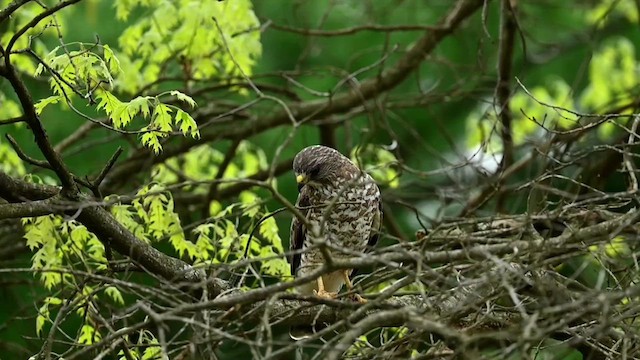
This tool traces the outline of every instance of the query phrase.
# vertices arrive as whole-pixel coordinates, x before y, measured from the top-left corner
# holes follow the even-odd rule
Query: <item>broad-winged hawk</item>
[[[296,206],[305,217],[306,222],[294,217],[291,228],[290,247],[293,254],[289,259],[292,275],[300,277],[315,270],[324,264],[325,258],[318,245],[326,241],[330,256],[335,259],[351,258],[363,253],[367,247],[373,246],[377,242],[382,216],[380,191],[374,180],[338,151],[328,147],[317,145],[302,149],[294,158],[293,167],[299,190]],[[335,298],[344,284],[350,291],[352,287],[350,279],[352,268],[325,274],[314,281],[298,287],[298,292],[305,295],[315,294],[327,298]],[[358,301],[365,302],[363,298],[357,295]]]

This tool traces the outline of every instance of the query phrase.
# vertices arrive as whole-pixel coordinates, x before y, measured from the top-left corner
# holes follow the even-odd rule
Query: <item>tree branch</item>
[[[9,56],[12,48],[15,43],[18,39],[22,35],[31,28],[36,26],[39,22],[55,13],[60,10],[66,7],[81,1],[82,0],[68,0],[59,3],[52,7],[47,9],[33,18],[30,22],[26,24],[15,33],[10,40],[5,50],[6,51],[6,55],[5,61],[8,68],[9,66]],[[5,14],[0,14],[0,21],[3,20],[2,17]]]
[[[0,11],[0,24],[1,24],[9,18],[18,8],[33,0],[14,0],[14,1],[10,3],[7,7],[1,10]]]
[[[512,6],[512,0],[501,0],[501,16],[500,41],[498,61],[498,78],[495,92],[498,105],[498,115],[502,125],[501,134],[503,145],[503,156],[501,163],[500,171],[503,171],[512,165],[514,155],[512,129],[512,115],[509,108],[510,86],[514,48],[516,26],[515,15],[515,10]]]
[[[63,200],[57,195],[51,198],[43,200],[38,200],[18,203],[0,204],[0,219],[32,217],[42,216],[52,214],[57,214],[77,208],[77,204],[71,203]]]
[[[24,83],[20,78],[18,74],[9,61],[8,53],[5,58],[6,70],[5,76],[12,86],[18,97],[22,107],[28,124],[34,135],[36,143],[45,157],[47,161],[60,180],[64,188],[75,194],[78,190],[70,171],[64,163],[59,155],[52,147],[47,134],[43,127],[38,115],[37,114],[31,96]]]
[[[75,200],[56,197],[55,201],[70,200],[64,203],[80,210],[77,216],[78,221],[84,225],[106,245],[110,246],[121,254],[130,258],[151,273],[157,274],[166,279],[174,282],[197,283],[205,280],[204,271],[196,269],[183,261],[165,254],[137,238],[108,212],[97,205],[93,205],[88,199]],[[46,199],[57,194],[59,190],[57,187],[32,184],[12,178],[0,171],[0,195],[7,200],[15,202],[25,199]],[[7,214],[14,214],[27,211],[28,205],[11,204],[0,206],[0,214],[3,210]],[[35,201],[32,210],[42,216],[45,208],[51,210],[51,202]],[[211,290],[216,295],[222,288],[218,286],[214,286]]]

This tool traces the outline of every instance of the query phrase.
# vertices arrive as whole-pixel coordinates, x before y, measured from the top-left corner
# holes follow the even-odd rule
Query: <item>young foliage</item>
[[[381,147],[369,144],[362,148],[358,147],[354,148],[351,153],[351,159],[358,164],[374,178],[377,183],[387,186],[391,188],[395,188],[399,186],[399,174],[395,167],[398,161],[393,153]]]
[[[259,24],[248,0],[230,2],[170,0],[156,1],[115,1],[118,17],[122,20],[127,20],[132,10],[139,6],[153,10],[151,15],[132,21],[132,25],[125,30],[119,40],[121,51],[114,50],[107,44],[70,43],[58,46],[46,54],[33,72],[37,76],[48,74],[53,95],[41,99],[36,105],[36,111],[41,114],[47,106],[59,103],[71,106],[77,97],[97,102],[97,110],[103,110],[114,129],[124,130],[137,119],[143,120],[146,125],[139,127],[141,143],[158,153],[162,150],[162,140],[177,130],[185,136],[200,137],[196,122],[184,108],[162,101],[174,98],[193,109],[197,103],[187,94],[174,90],[151,96],[140,95],[128,101],[118,95],[118,91],[134,93],[156,82],[168,73],[161,73],[161,68],[189,79],[217,79],[250,75],[257,59],[261,52]]]
[[[36,54],[41,56],[47,53],[47,48],[44,38],[48,36],[55,37],[64,34],[64,30],[66,22],[64,17],[60,16],[50,16],[29,29],[23,34],[15,39],[12,49],[11,63],[21,72],[32,73],[36,70],[37,61],[33,57],[28,54],[27,50],[31,50]],[[0,44],[5,50],[18,31],[28,24],[37,16],[45,11],[44,5],[48,6],[57,3],[52,0],[47,0],[38,2],[30,1],[21,6],[20,10],[13,13],[3,24],[2,32],[0,36]],[[13,0],[0,0],[0,9],[6,8]]]
[[[154,96],[138,96],[128,101],[121,101],[112,90],[115,76],[120,73],[120,64],[110,47],[77,43],[78,50],[70,51],[71,44],[56,47],[44,59],[44,65],[40,64],[36,70],[36,76],[47,70],[52,74],[49,81],[54,95],[40,100],[35,106],[37,113],[41,113],[47,106],[61,102],[70,106],[74,98],[79,95],[86,98],[94,98],[98,101],[96,109],[104,111],[113,127],[118,130],[127,128],[137,118],[143,119],[148,125],[141,127],[141,143],[158,153],[162,150],[161,139],[170,135],[176,127],[183,135],[196,138],[200,136],[195,120],[180,107],[163,102],[174,98],[191,108],[195,107],[196,103],[191,97],[176,90],[170,91]],[[100,48],[101,54],[91,49]]]
[[[242,260],[249,240],[248,229],[264,215],[260,198],[250,191],[243,192],[240,197],[241,203],[232,204],[220,211],[209,221],[193,228],[191,240],[184,233],[178,216],[175,212],[171,193],[158,183],[154,183],[139,190],[131,204],[117,203],[110,208],[113,215],[126,227],[141,239],[152,243],[164,240],[168,241],[179,256],[190,259],[194,264],[207,263],[229,263]],[[280,277],[289,276],[288,265],[282,255],[284,251],[275,220],[269,218],[261,223],[257,233],[251,241],[248,256],[253,257],[268,257],[262,264],[262,270],[265,275]],[[240,232],[235,222],[228,219],[240,210],[239,218],[245,218],[246,227]],[[117,301],[117,296],[111,295]]]
[[[637,3],[633,0],[600,0],[595,2],[595,5],[587,13],[587,19],[589,23],[597,25],[601,27],[603,26],[613,18],[617,18],[624,17],[628,22],[637,23],[639,19],[638,13],[639,11]]]
[[[0,140],[0,170],[12,176],[22,176],[26,174],[26,170],[24,164],[20,158],[9,144],[4,141]]]
[[[207,254],[199,249],[191,242],[186,239],[179,217],[175,211],[172,195],[161,184],[153,183],[140,189],[131,204],[117,203],[111,207],[111,211],[115,218],[139,238],[152,243],[167,240],[180,257],[184,256],[193,260],[206,258]]]
[[[50,290],[55,286],[62,285],[63,280],[72,281],[68,274],[62,275],[61,271],[68,269],[75,269],[81,264],[81,269],[89,272],[106,269],[106,261],[103,244],[82,225],[74,221],[65,221],[61,216],[49,215],[35,218],[28,218],[23,220],[26,243],[31,250],[35,250],[32,260],[32,269],[38,270],[44,286]]]
[[[162,352],[162,348],[153,333],[147,330],[140,330],[136,336],[137,342],[129,350],[128,355],[122,349],[118,353],[118,360],[132,360],[131,355],[136,360],[148,360],[165,359],[168,357]],[[126,336],[127,342],[130,342],[128,335],[127,338]]]
[[[253,66],[261,53],[259,22],[252,9],[251,1],[247,0],[225,1],[225,2],[201,0],[171,0],[149,1],[119,0],[114,3],[120,20],[128,20],[132,11],[139,6],[149,12],[146,16],[138,18],[120,35],[119,44],[122,51],[120,57],[124,75],[120,84],[125,92],[134,93],[146,84],[156,81],[163,75],[160,71],[162,64],[177,59],[183,74],[192,79],[206,79],[240,77],[251,75]]]
[[[529,94],[522,90],[517,92],[510,100],[509,107],[513,117],[512,127],[514,145],[522,145],[529,137],[544,134],[543,128],[552,129],[560,128],[566,130],[578,125],[579,116],[568,110],[587,113],[600,113],[613,112],[630,115],[634,109],[626,106],[632,102],[636,95],[640,73],[633,43],[623,38],[611,39],[605,46],[595,52],[589,65],[589,83],[581,93],[575,95],[567,83],[559,78],[548,79],[546,86],[538,86],[528,89]],[[482,146],[485,153],[494,154],[502,151],[500,132],[501,125],[494,107],[485,105],[470,114],[467,119],[467,144],[471,148]],[[618,126],[615,120],[611,120],[599,126],[599,134],[604,137],[609,137]]]
[[[265,219],[260,225],[256,225],[258,220],[267,215],[260,210],[264,207],[258,203],[240,203],[230,205],[219,213],[207,223],[198,226],[193,230],[196,237],[196,247],[205,248],[211,256],[207,260],[212,263],[221,263],[232,264],[245,259],[245,255],[249,258],[258,258],[262,259],[259,270],[261,274],[287,281],[291,276],[289,266],[284,257],[284,249],[278,233],[279,230],[275,221],[272,217]],[[237,219],[247,226],[243,226],[244,231],[240,232],[235,223],[228,219],[229,215],[236,212],[236,210],[242,210]],[[250,239],[249,232],[255,226],[259,226]]]
[[[247,190],[240,193],[238,197],[239,202],[225,206],[216,200],[212,200],[208,207],[212,218],[207,222],[198,226],[193,231],[194,239],[188,249],[199,255],[192,257],[194,262],[231,263],[244,259],[245,249],[249,240],[249,231],[266,212],[260,196],[251,190]],[[232,182],[228,180],[247,178],[268,167],[267,157],[262,150],[248,142],[244,141],[237,146],[234,158],[225,169],[224,174],[218,175],[225,154],[208,146],[200,146],[178,157],[172,158],[155,167],[153,171],[153,180],[166,185],[176,184],[186,178],[194,184],[189,186],[192,193],[205,195],[209,193],[210,180],[219,177],[218,189],[222,191]],[[278,227],[274,219],[270,218],[262,222],[252,238],[247,255],[251,257],[267,258],[261,263],[261,270],[263,274],[280,278],[287,278],[290,274],[289,267],[283,256],[284,250]],[[130,224],[132,231],[139,231],[139,227],[133,226],[126,216],[119,214],[117,217]],[[198,204],[194,210],[200,210],[202,205]],[[234,216],[238,217],[235,222],[230,220]],[[240,220],[241,228],[236,225]]]

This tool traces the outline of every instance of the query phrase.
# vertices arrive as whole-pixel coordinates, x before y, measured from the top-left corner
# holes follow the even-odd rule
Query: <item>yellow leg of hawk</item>
[[[349,292],[353,289],[353,286],[350,279],[350,270],[344,270],[342,273],[345,283],[346,286]],[[355,295],[354,293],[355,300],[360,303],[363,304],[367,303],[367,300],[360,295],[356,293]]]
[[[317,290],[318,291],[314,290],[315,295],[322,298],[331,299],[336,299],[337,295],[337,293],[333,292],[328,292],[325,290],[323,277],[321,276],[317,278]]]

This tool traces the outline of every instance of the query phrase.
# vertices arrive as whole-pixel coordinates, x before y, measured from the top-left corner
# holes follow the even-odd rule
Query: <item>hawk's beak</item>
[[[296,181],[298,185],[298,191],[301,191],[302,187],[308,182],[308,178],[307,178],[306,174],[300,174],[296,176]]]

